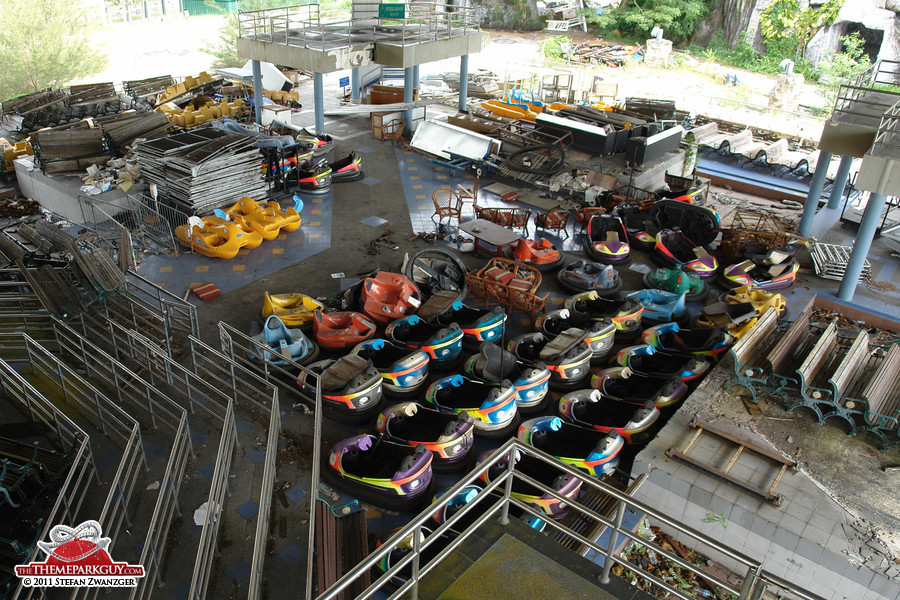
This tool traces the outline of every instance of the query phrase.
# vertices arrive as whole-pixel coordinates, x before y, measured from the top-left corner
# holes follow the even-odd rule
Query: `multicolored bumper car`
[[[786,308],[786,300],[783,294],[774,293],[748,286],[742,286],[737,288],[732,289],[720,297],[721,301],[734,305],[747,304],[751,305],[757,316],[761,316],[770,306],[776,309],[779,316],[784,316]]]
[[[650,440],[652,436],[650,429],[660,416],[660,412],[653,402],[648,402],[641,406],[621,401],[611,397],[605,397],[597,389],[584,389],[560,396],[558,407],[559,414],[562,418],[579,426],[591,428],[603,432],[616,432],[629,444],[639,444]]]
[[[516,402],[518,411],[524,414],[542,411],[550,401],[549,387],[550,371],[541,363],[532,366],[522,363],[511,353],[494,344],[487,342],[481,345],[478,353],[470,357],[463,366],[463,372],[471,378],[499,386],[511,381],[516,391]]]
[[[395,343],[414,349],[420,349],[428,354],[431,362],[431,368],[449,368],[457,364],[461,357],[463,333],[458,324],[454,323],[444,326],[429,323],[421,319],[416,315],[411,315],[397,320],[389,324],[385,331],[385,335]]]
[[[611,214],[600,213],[592,216],[585,232],[582,236],[582,243],[588,258],[607,264],[625,264],[631,259],[631,249],[627,241],[628,239],[627,233],[620,218]]]
[[[361,342],[373,337],[376,330],[376,325],[369,317],[361,313],[349,311],[342,311],[325,313],[315,309],[313,321],[313,332],[320,347],[331,350],[348,350]]]
[[[687,295],[683,292],[678,294],[652,289],[646,289],[629,294],[628,298],[641,303],[644,309],[642,318],[645,322],[660,323],[683,320],[688,316],[685,300]]]
[[[504,248],[504,255],[508,258],[527,264],[541,271],[558,267],[564,262],[564,256],[557,247],[545,238],[541,238],[537,240],[520,239],[515,243]]]
[[[622,281],[612,265],[604,265],[600,263],[583,260],[579,260],[558,271],[557,280],[562,287],[577,293],[592,290],[600,296],[610,296],[615,294],[622,288]]]
[[[519,421],[516,403],[516,390],[508,380],[499,386],[493,385],[456,374],[437,380],[426,389],[425,401],[440,411],[458,414],[464,412],[475,420],[475,434],[482,437],[506,437],[514,431]]]
[[[466,412],[454,414],[439,411],[419,405],[413,402],[403,402],[385,408],[378,417],[375,428],[389,440],[414,446],[419,444],[424,445],[434,456],[432,466],[435,471],[450,471],[462,468],[473,458],[472,451],[474,444],[474,421]]]
[[[384,325],[392,321],[415,312],[421,304],[421,299],[415,285],[403,275],[379,270],[374,277],[368,277],[363,280],[359,293],[363,312],[377,323]]]
[[[205,256],[216,258],[231,259],[235,257],[242,248],[252,249],[260,245],[264,239],[260,234],[236,223],[224,220],[214,216],[201,217],[190,217],[187,224],[176,227],[175,236],[179,243]]]
[[[678,377],[665,377],[636,373],[625,367],[610,367],[593,374],[591,378],[591,387],[600,391],[602,395],[614,398],[626,402],[643,405],[650,401],[659,409],[673,404],[684,398],[688,391],[688,386]]]
[[[680,228],[660,230],[652,254],[654,260],[662,266],[670,268],[679,267],[689,270],[704,278],[714,276],[718,268],[718,260],[708,252],[705,247],[690,239]]]
[[[330,164],[332,183],[338,183],[356,181],[364,178],[364,173],[361,168],[361,159],[355,152],[351,152],[348,156]]]
[[[788,288],[794,284],[799,270],[799,264],[794,257],[794,250],[789,248],[774,248],[764,254],[758,255],[747,254],[747,260],[727,267],[723,270],[721,279],[724,284],[730,287],[748,286],[767,291]]]
[[[633,204],[624,204],[616,207],[616,213],[622,221],[627,233],[627,238],[631,247],[638,250],[646,252],[650,251],[656,243],[656,236],[658,233],[658,228],[651,218],[637,206]]]
[[[582,482],[579,478],[561,471],[548,462],[513,450],[486,470],[481,477],[484,482],[488,484],[509,469],[509,454],[513,454],[516,470],[552,489],[561,497],[574,501],[579,497]],[[568,510],[568,503],[542,491],[520,478],[513,478],[512,495],[520,501],[534,506],[548,517],[554,519],[562,518]],[[487,451],[478,457],[479,463],[487,459],[494,451]]]
[[[428,355],[423,351],[400,346],[381,338],[377,338],[362,342],[353,348],[352,353],[372,361],[373,365],[382,375],[384,392],[390,396],[401,397],[417,394],[427,382],[429,359]]]
[[[327,464],[322,472],[327,482],[340,490],[369,503],[392,510],[417,510],[432,497],[434,487],[432,467],[433,456],[423,444],[414,447],[404,444],[397,444],[383,438],[365,434],[351,437],[335,444],[328,454]]]
[[[698,354],[716,359],[734,343],[734,337],[721,328],[713,328],[681,329],[677,322],[663,324],[646,329],[642,333],[642,341],[646,344],[653,346],[660,350],[673,353]]]
[[[337,360],[327,359],[315,362],[307,366],[300,374],[297,381],[301,394],[314,403],[316,396],[316,382],[320,379],[323,405],[334,411],[340,421],[353,422],[363,422],[376,414],[380,408],[383,395],[382,377],[370,360],[351,354]]]
[[[265,322],[262,333],[251,338],[260,346],[254,345],[249,349],[249,359],[259,362],[267,362],[279,365],[286,365],[288,359],[298,364],[302,365],[312,362],[318,356],[319,350],[317,345],[308,339],[306,335],[299,329],[289,330],[277,316],[270,316]]]
[[[541,332],[527,333],[513,338],[509,343],[507,349],[519,360],[527,365],[536,367],[542,362],[551,373],[549,386],[554,389],[572,389],[581,386],[589,375],[590,363],[593,353],[584,341],[585,331],[577,328],[570,328],[551,340]]]
[[[592,352],[591,363],[596,364],[603,362],[609,355],[613,346],[616,328],[611,319],[589,320],[584,314],[574,313],[568,309],[564,308],[543,313],[535,319],[534,328],[552,339],[562,332],[574,327],[584,331],[584,340]]]
[[[644,307],[640,302],[629,299],[611,299],[603,298],[593,291],[583,292],[567,298],[564,302],[564,307],[568,309],[574,314],[586,315],[592,320],[610,319],[616,327],[617,334],[626,337],[637,333],[640,329]]]
[[[634,372],[644,374],[653,374],[666,377],[676,376],[686,382],[694,380],[705,374],[710,369],[710,363],[703,357],[696,355],[664,352],[650,345],[637,345],[623,348],[617,354],[616,361],[621,366],[627,367]]]
[[[307,329],[312,327],[314,319],[314,310],[324,310],[323,305],[311,297],[302,293],[272,294],[265,292],[263,305],[260,315],[263,321],[273,315],[279,317],[286,326],[290,328],[295,327]]]
[[[471,352],[476,351],[483,342],[502,343],[507,316],[506,311],[501,307],[497,306],[490,308],[475,308],[457,300],[450,305],[448,309],[437,314],[430,320],[444,327],[457,323],[463,333],[462,343],[463,348]]]
[[[332,171],[327,161],[323,159],[314,164],[309,164],[299,165],[287,173],[286,180],[288,185],[296,188],[303,193],[316,195],[326,193],[331,190],[332,178]]]
[[[521,441],[554,456],[564,463],[580,469],[593,477],[612,473],[619,463],[619,453],[624,446],[624,440],[616,431],[603,432],[564,422],[557,416],[541,416],[524,422],[519,426],[517,437]]]
[[[679,268],[673,269],[659,268],[645,275],[643,279],[644,286],[649,289],[654,289],[678,294],[684,293],[686,302],[701,301],[709,295],[709,285],[695,273]]]

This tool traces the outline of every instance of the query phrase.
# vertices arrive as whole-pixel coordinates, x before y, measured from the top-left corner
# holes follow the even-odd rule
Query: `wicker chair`
[[[403,146],[403,135],[406,125],[405,121],[402,119],[393,119],[383,126],[382,131],[382,136],[383,140],[390,140],[399,145]]]
[[[431,217],[439,229],[444,218],[448,218],[448,226],[454,217],[459,224],[463,207],[463,200],[459,192],[451,189],[439,189],[434,192],[432,196],[434,207],[434,211]]]
[[[565,233],[565,238],[570,237],[567,228],[568,221],[571,211],[560,207],[555,207],[543,213],[538,214],[534,216],[535,229],[542,229],[541,236],[542,238],[544,231],[554,231],[558,237],[561,237],[561,233]]]

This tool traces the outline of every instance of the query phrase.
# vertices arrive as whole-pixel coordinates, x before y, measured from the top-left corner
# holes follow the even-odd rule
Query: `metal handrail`
[[[611,567],[616,564],[639,574],[654,585],[684,600],[693,600],[690,596],[617,554],[619,536],[648,547],[653,543],[622,526],[624,511],[629,508],[642,513],[718,552],[746,568],[742,586],[738,588],[719,578],[701,570],[676,554],[654,545],[654,551],[677,563],[683,568],[701,575],[742,600],[758,600],[768,585],[776,585],[807,600],[821,600],[818,596],[764,571],[760,562],[715,540],[695,529],[671,518],[649,505],[634,499],[628,494],[563,463],[543,452],[514,439],[510,439],[437,501],[426,509],[316,599],[329,600],[337,596],[412,535],[413,549],[358,597],[368,597],[402,569],[411,564],[412,571],[407,582],[388,598],[397,598],[407,592],[415,600],[418,584],[426,573],[435,567],[482,524],[499,511],[501,525],[508,521],[509,505],[516,506],[536,517],[541,514],[512,497],[512,484],[515,479],[526,481],[544,493],[569,502],[570,509],[588,514],[613,531],[605,549],[561,524],[544,518],[548,525],[578,539],[606,558],[601,581],[608,580]],[[617,515],[613,520],[604,518],[579,503],[563,498],[559,493],[518,471],[513,460],[507,460],[509,467],[476,497],[501,489],[503,497],[471,526],[463,531],[452,543],[433,560],[426,564],[420,564],[421,551],[462,517],[462,511],[440,526],[424,541],[419,540],[421,528],[461,490],[475,481],[488,469],[505,458],[510,453],[523,453],[553,465],[560,470],[581,479],[582,484],[596,489],[618,501]],[[312,588],[310,563],[308,577],[308,588]]]
[[[272,399],[265,460],[260,493],[257,521],[251,565],[249,587],[247,596],[248,600],[259,600],[262,596],[263,568],[268,540],[271,511],[272,492],[275,480],[278,443],[281,431],[281,418],[277,390]]]
[[[896,141],[892,139],[900,135],[900,99],[882,116],[879,126],[878,132],[870,152],[874,156],[895,160],[900,159],[900,140]]]

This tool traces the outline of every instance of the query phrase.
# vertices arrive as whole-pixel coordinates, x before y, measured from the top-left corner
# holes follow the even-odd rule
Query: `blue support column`
[[[404,102],[408,103],[413,101],[413,89],[414,67],[406,67],[404,70]],[[404,119],[406,123],[406,127],[410,128],[412,124],[412,110],[407,108],[404,112]]]
[[[844,196],[844,192],[849,176],[849,171],[854,157],[847,155],[843,155],[840,162],[839,169],[834,182],[834,187],[831,192],[827,205],[828,209],[835,209],[840,207]]]
[[[350,79],[351,87],[351,101],[358,101],[360,98],[360,80],[359,67],[355,67],[351,69],[351,75]]]
[[[871,193],[869,198],[845,272],[838,291],[838,298],[845,301],[852,300],[861,273],[882,214],[886,199],[886,195]]]
[[[316,133],[324,133],[325,126],[324,123],[324,100],[323,77],[322,73],[315,72],[313,77],[314,89],[314,103],[315,123]]]
[[[460,62],[459,85],[459,98],[458,107],[459,111],[466,112],[467,102],[468,67],[468,55],[460,55]]]
[[[420,90],[420,66],[416,64],[413,68],[413,90]]]
[[[801,236],[809,237],[812,225],[818,206],[830,162],[833,156],[831,152],[821,150],[818,159],[804,207],[799,228]]]
[[[255,114],[255,119],[257,124],[262,124],[262,105],[263,91],[260,60],[252,60],[251,63],[253,83],[253,99]]]

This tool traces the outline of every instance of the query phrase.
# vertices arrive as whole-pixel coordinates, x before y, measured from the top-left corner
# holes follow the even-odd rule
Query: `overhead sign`
[[[382,19],[401,19],[405,18],[405,12],[406,4],[379,4],[378,11],[378,17]]]
[[[339,80],[339,87],[348,87],[350,84],[350,78],[348,77],[341,77]]]

